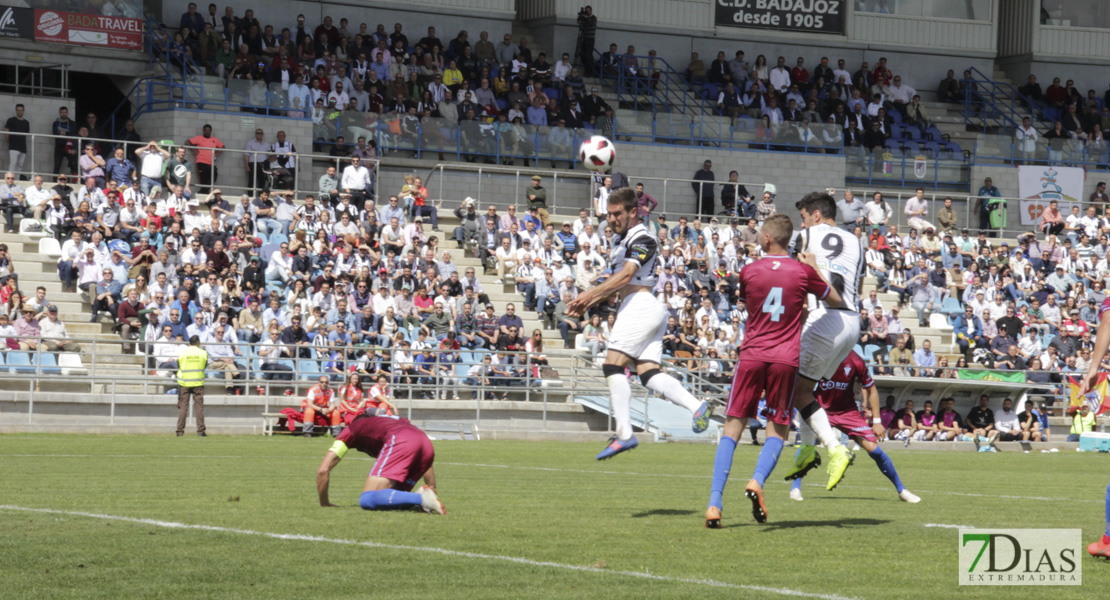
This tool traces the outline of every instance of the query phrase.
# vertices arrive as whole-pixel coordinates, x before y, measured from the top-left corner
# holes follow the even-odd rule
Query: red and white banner
[[[143,50],[143,22],[138,19],[122,17],[95,15],[53,10],[35,9],[34,30],[35,41],[96,46],[129,50]]]

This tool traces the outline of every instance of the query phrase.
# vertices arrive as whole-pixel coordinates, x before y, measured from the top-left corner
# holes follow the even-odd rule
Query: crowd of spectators
[[[414,147],[419,141],[428,147],[441,149],[454,128],[463,138],[464,146],[482,150],[475,155],[498,154],[487,145],[501,142],[501,154],[529,156],[536,150],[536,131],[542,131],[544,143],[568,146],[554,155],[570,155],[573,131],[587,126],[612,135],[615,119],[612,108],[599,96],[596,86],[587,87],[567,52],[557,58],[529,48],[527,39],[504,34],[500,41],[490,41],[490,34],[483,30],[472,44],[466,29],[444,42],[430,26],[423,37],[410,36],[398,22],[389,31],[380,22],[373,30],[364,22],[355,27],[344,17],[336,24],[330,16],[314,27],[300,14],[295,24],[262,25],[249,8],[237,17],[233,7],[225,7],[222,16],[214,3],[203,14],[191,2],[166,50],[186,55],[208,74],[225,79],[233,100],[253,111],[313,119],[315,143],[337,143],[353,131],[380,129],[392,145]]]
[[[877,417],[886,430],[887,439],[903,441],[907,446],[913,441],[972,441],[983,449],[990,449],[996,441],[1011,442],[1032,442],[1049,441],[1049,410],[1031,400],[1026,400],[1022,411],[1018,413],[1012,398],[1004,398],[997,412],[990,407],[991,401],[989,394],[981,394],[977,404],[964,415],[955,410],[955,399],[950,397],[941,399],[935,409],[931,400],[925,400],[920,410],[915,410],[914,400],[906,400],[901,408],[896,408],[896,397],[889,394]],[[1074,430],[1067,441],[1078,441],[1078,436]],[[868,419],[872,418],[867,407],[865,411]]]
[[[1018,89],[1022,101],[1033,114],[1039,114],[1052,125],[1047,132],[1041,133],[1029,117],[1025,117],[1022,124],[1014,129],[1014,145],[1022,160],[1027,162],[1047,160],[1051,163],[1073,164],[1086,162],[1105,163],[1110,159],[1107,142],[1104,133],[1110,125],[1110,106],[1106,105],[1110,97],[1110,89],[1100,97],[1094,89],[1089,89],[1085,95],[1081,94],[1070,78],[1062,86],[1060,77],[1055,77],[1047,89],[1042,90],[1035,75],[1030,74],[1025,84]]]

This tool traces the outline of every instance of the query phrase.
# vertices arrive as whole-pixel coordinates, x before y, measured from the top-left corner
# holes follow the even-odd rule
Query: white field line
[[[526,558],[461,551],[427,546],[412,546],[294,534],[284,534],[208,525],[193,524],[104,514],[9,505],[0,505],[0,510],[59,515],[125,522],[172,529],[196,530],[262,537],[281,540],[314,542],[365,547],[379,549],[435,554],[494,562],[514,563],[521,565],[650,580],[662,582],[730,589],[823,600],[853,600],[839,595],[810,593],[786,588],[736,584],[707,579],[683,578],[652,574],[647,572],[615,571],[595,567],[534,560]]]
[[[285,457],[279,456],[186,455],[132,455],[118,454],[108,455],[86,454],[0,454],[0,461],[9,458],[134,458],[143,459],[160,458],[183,459],[224,459],[247,460],[320,460],[316,457],[296,456]],[[452,462],[436,461],[441,465],[535,471],[641,477],[651,477],[710,480],[710,475],[628,472],[605,470],[572,469],[551,467],[519,466],[497,464]],[[1054,497],[993,494],[970,493],[942,490],[934,491],[917,489],[917,492],[933,495],[940,495],[1018,500],[1104,504],[1104,499],[1085,499]],[[892,486],[862,486],[847,484],[841,484],[838,489],[893,491]],[[373,457],[349,456],[344,460],[355,460],[374,461]],[[822,483],[802,483],[805,487],[825,487]],[[771,480],[772,484],[788,485],[787,481]]]
[[[958,529],[976,529],[972,526],[946,524],[926,523],[923,527],[930,528],[935,528]]]

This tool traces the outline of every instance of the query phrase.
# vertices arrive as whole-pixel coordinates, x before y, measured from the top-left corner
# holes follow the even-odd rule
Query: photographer
[[[585,74],[590,77],[597,77],[593,57],[597,26],[597,18],[593,13],[592,7],[588,5],[579,10],[577,21],[579,29],[579,42],[577,52]]]

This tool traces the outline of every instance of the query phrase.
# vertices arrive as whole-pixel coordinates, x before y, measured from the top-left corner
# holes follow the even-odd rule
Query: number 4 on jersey
[[[781,316],[785,309],[782,302],[783,287],[772,287],[762,307],[762,311],[766,314],[769,314],[772,322],[779,322]]]

